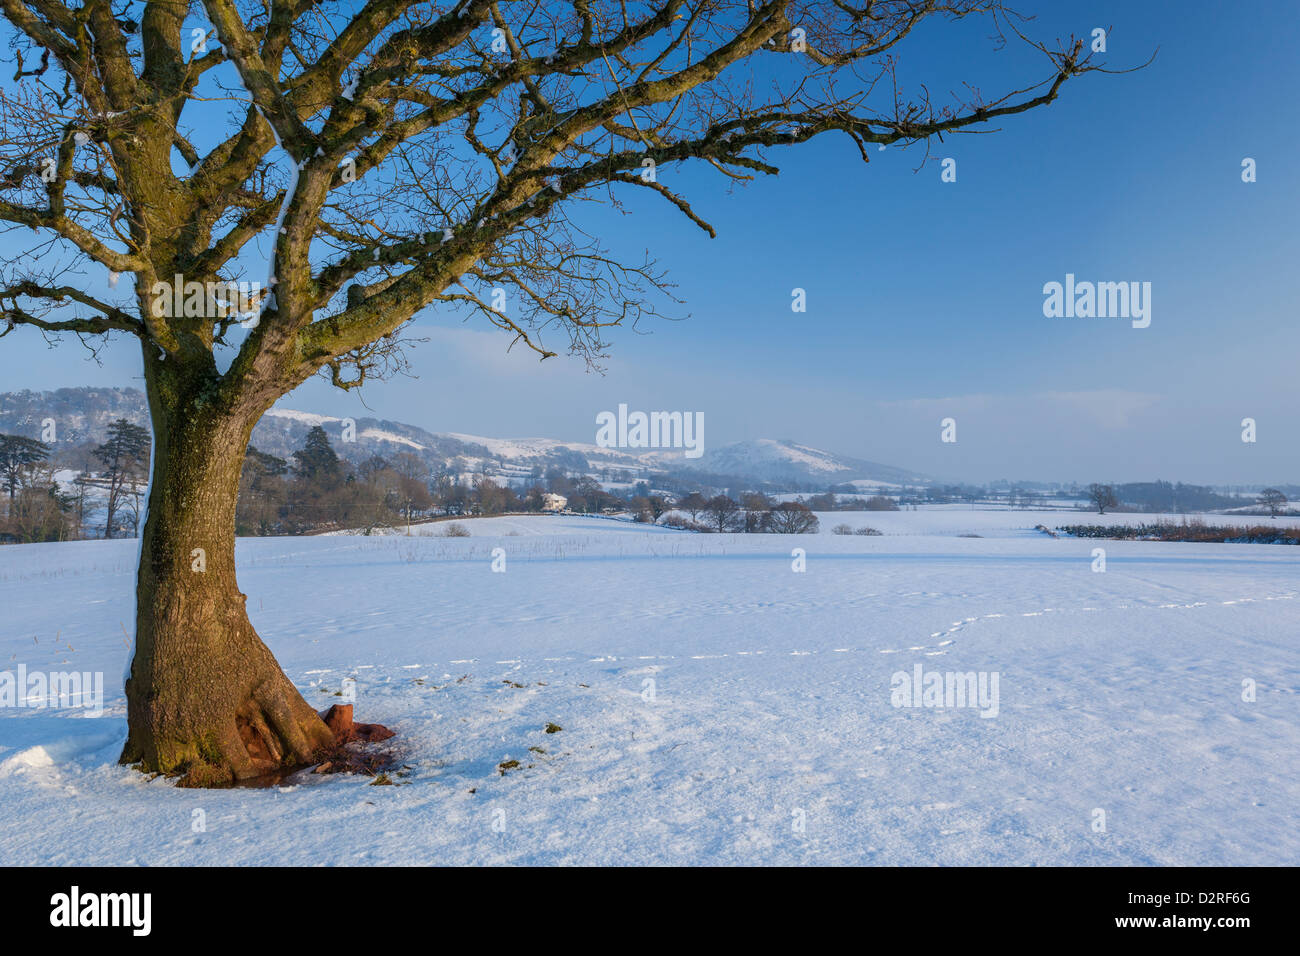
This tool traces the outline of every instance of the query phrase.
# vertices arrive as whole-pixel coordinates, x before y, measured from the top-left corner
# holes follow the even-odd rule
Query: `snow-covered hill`
[[[921,474],[890,466],[839,455],[788,440],[759,439],[730,444],[704,455],[706,469],[715,473],[748,475],[772,482],[791,480],[804,482],[846,483],[856,480],[887,484],[923,483],[928,480]]]
[[[819,485],[857,481],[888,485],[926,483],[926,476],[899,468],[847,457],[787,440],[761,439],[728,444],[692,460],[679,450],[627,450],[546,438],[493,438],[456,433],[430,433],[410,425],[371,419],[356,420],[356,442],[360,452],[384,454],[405,450],[440,458],[461,457],[463,466],[452,470],[479,471],[495,474],[527,473],[533,468],[557,465],[566,469],[594,472],[628,470],[638,477],[655,471],[670,472],[689,470],[759,482],[812,484]],[[320,425],[337,440],[343,437],[342,419],[279,408],[270,410],[254,431],[253,442],[258,448],[283,457],[299,446],[309,427]]]
[[[263,452],[287,459],[301,447],[310,428],[322,426],[341,455],[355,462],[405,452],[420,456],[433,469],[519,478],[556,466],[568,472],[587,472],[610,481],[618,471],[635,480],[657,473],[697,473],[726,477],[729,482],[823,487],[856,481],[875,486],[926,483],[925,476],[899,468],[847,457],[787,440],[763,439],[739,442],[708,450],[699,458],[687,459],[683,450],[606,448],[590,443],[544,438],[496,438],[451,432],[435,432],[403,422],[362,416],[349,423],[342,418],[279,406],[268,411],[253,431],[251,444]],[[109,421],[123,417],[142,425],[148,424],[144,395],[137,389],[82,389],[0,394],[0,430],[38,437],[42,420],[52,416],[58,424],[60,440],[103,442]]]
[[[140,425],[148,425],[147,405],[143,391],[131,388],[95,388],[81,387],[41,391],[25,390],[0,393],[0,432],[41,439],[47,421],[53,421],[55,441],[79,444],[89,441],[104,442],[110,422],[123,418]]]

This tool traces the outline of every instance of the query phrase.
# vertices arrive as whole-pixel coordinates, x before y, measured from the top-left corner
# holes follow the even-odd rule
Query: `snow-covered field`
[[[348,677],[357,680],[357,718],[393,726],[405,770],[387,787],[357,777],[315,776],[281,788],[190,792],[115,765],[126,727],[121,687],[135,541],[0,547],[0,669],[104,672],[107,712],[95,719],[71,709],[0,708],[0,861],[16,864],[326,864],[435,863],[1296,864],[1300,853],[1300,547],[1051,539],[1030,529],[1081,520],[1077,513],[968,510],[965,506],[912,512],[823,514],[820,536],[694,535],[593,518],[537,516],[463,520],[472,538],[335,536],[240,540],[240,578],[254,622],[292,679],[323,710]],[[999,691],[980,707],[894,707],[894,674],[973,672]],[[830,535],[839,521],[880,528],[880,537]],[[1097,546],[1106,548],[1106,572],[1092,571]],[[793,571],[793,548],[806,551],[806,571]]]

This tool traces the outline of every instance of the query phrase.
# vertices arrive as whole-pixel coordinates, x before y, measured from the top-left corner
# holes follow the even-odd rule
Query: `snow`
[[[283,224],[295,198],[301,170],[306,165],[297,163],[285,147],[272,121],[259,106],[258,110],[262,115],[279,149],[289,157],[289,178],[273,229],[271,249],[268,259],[268,269],[265,287],[270,294],[256,314],[259,319],[261,310],[272,306],[267,305],[274,300],[274,289],[277,283],[277,272],[278,238],[283,231]],[[258,322],[251,322],[254,327]]]
[[[593,445],[543,438],[501,439],[458,433],[432,433],[434,438],[448,438],[467,444],[482,446],[494,456],[505,460],[543,458],[557,451],[570,450],[579,452],[601,464],[613,462],[623,466],[638,466],[647,463],[634,454],[615,449],[606,449]],[[292,409],[275,407],[268,410],[265,416],[293,421],[308,426],[342,423],[342,418]],[[419,450],[427,447],[411,439],[388,430],[371,427],[361,432],[360,437],[399,444]],[[647,461],[653,456],[643,456]]]
[[[311,426],[322,426],[328,423],[342,422],[341,418],[326,416],[298,410],[279,408],[272,408],[267,410],[265,416],[287,419]]]
[[[585,454],[603,456],[620,455],[619,451],[586,444],[543,438],[535,438],[501,439],[457,433],[443,433],[447,437],[469,444],[479,445],[487,449],[493,456],[506,459],[542,457],[558,449],[576,450]]]
[[[870,479],[854,479],[841,484],[853,485],[860,494],[872,495],[878,492],[900,491],[904,486],[896,482]]]
[[[792,442],[782,442],[771,439],[760,439],[745,443],[740,443],[729,447],[737,453],[743,452],[749,462],[776,462],[802,465],[812,472],[836,473],[843,470],[843,466],[835,460],[832,454]]]
[[[1032,530],[1039,513],[958,508],[822,514],[822,535],[698,535],[574,515],[458,519],[473,537],[402,536],[241,539],[236,555],[251,617],[290,677],[320,710],[349,676],[357,680],[357,718],[393,726],[406,774],[385,788],[351,776],[305,777],[280,788],[190,792],[115,765],[126,727],[120,674],[130,610],[135,542],[101,541],[0,547],[3,667],[106,672],[105,716],[91,720],[80,711],[0,708],[0,857],[10,864],[792,864],[1289,865],[1300,859],[1300,610],[1297,547],[1053,539]],[[894,708],[890,680],[920,664],[928,670],[999,674],[999,716],[983,719],[976,709]],[[878,537],[830,535],[834,522],[860,520],[886,532]],[[1091,572],[1093,547],[1107,548],[1107,572]],[[806,550],[807,572],[792,572],[793,548]],[[493,549],[504,549],[506,572],[492,573]],[[1052,511],[1048,527],[1084,516]],[[1256,700],[1243,701],[1244,679],[1255,681]],[[1106,832],[1093,830],[1096,809],[1105,811]]]
[[[360,433],[360,437],[371,440],[382,441],[403,445],[418,450],[423,450],[425,446],[415,441],[398,434],[375,428],[367,428]]]
[[[411,530],[411,536],[444,536],[448,523],[457,523],[470,532],[472,537],[579,535],[635,534],[642,537],[659,535],[680,536],[683,532],[663,527],[638,523],[627,517],[563,514],[541,514],[533,515],[496,516],[470,519],[460,518],[414,525]],[[335,535],[348,535],[356,532],[334,532]],[[392,529],[403,534],[405,529]]]

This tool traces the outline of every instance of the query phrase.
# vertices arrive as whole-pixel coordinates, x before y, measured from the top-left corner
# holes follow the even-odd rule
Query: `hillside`
[[[339,454],[355,462],[405,452],[417,455],[433,468],[462,473],[484,473],[507,478],[523,478],[556,466],[569,472],[587,472],[609,480],[622,478],[639,479],[654,474],[708,474],[756,484],[828,486],[856,481],[884,485],[926,483],[925,476],[892,466],[842,456],[788,440],[762,439],[739,442],[709,450],[699,459],[687,459],[681,451],[603,448],[594,444],[545,438],[494,438],[450,432],[433,432],[412,424],[370,417],[355,418],[355,440],[346,442],[343,418],[286,408],[272,408],[254,429],[251,443],[261,451],[288,459],[315,425],[325,429]],[[67,388],[49,392],[21,391],[0,394],[0,431],[39,437],[42,420],[54,417],[60,443],[103,442],[108,424],[119,417],[147,425],[145,397],[138,389]]]

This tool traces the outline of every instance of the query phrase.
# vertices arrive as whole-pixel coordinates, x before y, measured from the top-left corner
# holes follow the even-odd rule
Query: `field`
[[[6,670],[103,672],[104,715],[73,708],[0,708],[0,855],[7,863],[132,864],[812,863],[897,864],[1294,864],[1300,860],[1300,553],[1286,546],[1054,540],[1031,529],[1080,521],[1079,512],[973,511],[964,506],[908,512],[823,514],[819,536],[698,535],[597,518],[546,516],[465,520],[471,538],[436,537],[445,525],[421,526],[419,536],[241,539],[239,575],[253,621],[291,678],[321,710],[354,678],[357,716],[398,730],[394,786],[372,786],[366,777],[300,775],[271,788],[192,792],[115,765],[126,727],[121,677],[127,663],[135,541],[0,547],[0,649]],[[976,706],[894,706],[919,664],[923,676],[973,673],[998,694]],[[839,522],[877,527],[882,536],[833,536],[828,530]],[[1106,548],[1105,572],[1094,571],[1096,546]],[[1090,517],[1106,524],[1140,516]]]

